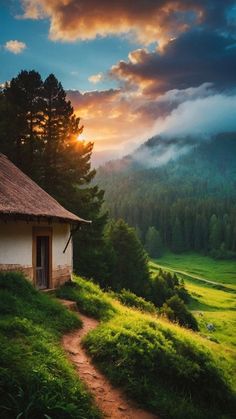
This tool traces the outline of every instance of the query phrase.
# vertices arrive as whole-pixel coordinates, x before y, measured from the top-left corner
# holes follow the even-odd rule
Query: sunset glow
[[[45,0],[14,0],[9,8],[7,2],[2,6],[1,17],[5,23],[1,44],[6,46],[0,50],[3,60],[0,83],[10,79],[23,68],[28,69],[35,67],[44,76],[51,72],[55,73],[64,86],[77,114],[85,128],[81,138],[95,142],[95,152],[114,150],[114,154],[124,154],[150,137],[163,131],[168,132],[168,126],[174,132],[176,111],[179,125],[183,127],[184,121],[181,111],[186,102],[189,116],[196,107],[196,101],[200,101],[199,110],[199,129],[207,133],[207,125],[201,126],[201,101],[218,95],[212,115],[214,126],[214,116],[220,108],[224,114],[225,96],[230,94],[235,104],[235,76],[236,72],[235,35],[236,14],[233,1],[222,2],[210,0],[204,1],[179,1],[167,0],[163,2],[143,1],[136,1],[134,9],[132,2],[81,0],[53,0],[49,2]]]

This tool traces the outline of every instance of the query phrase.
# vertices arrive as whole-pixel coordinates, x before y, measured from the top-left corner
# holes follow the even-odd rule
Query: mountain
[[[157,136],[150,139],[137,149],[133,154],[116,161],[112,161],[99,168],[96,179],[100,186],[105,189],[105,205],[109,209],[111,217],[117,218],[122,217],[130,224],[137,228],[143,240],[149,227],[153,226],[160,231],[164,246],[178,251],[189,250],[197,250],[215,254],[220,250],[229,254],[236,251],[236,133],[222,134],[209,138],[164,138]]]

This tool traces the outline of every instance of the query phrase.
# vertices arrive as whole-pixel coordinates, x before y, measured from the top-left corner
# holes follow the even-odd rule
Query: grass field
[[[176,255],[169,254],[157,260],[149,262],[154,273],[161,265],[163,269],[177,272],[179,277],[183,277],[186,287],[190,293],[191,297],[191,301],[188,306],[196,317],[200,328],[201,335],[211,341],[216,342],[216,349],[233,366],[236,377],[236,371],[235,367],[236,363],[236,293],[234,290],[236,283],[235,271],[233,271],[236,266],[235,262],[231,261],[214,261],[209,258],[192,254],[182,255]],[[203,279],[210,280],[219,281],[225,286],[219,287],[209,282],[200,280],[194,276],[201,274]],[[213,324],[214,330],[209,331],[207,327],[209,323]],[[188,275],[179,273],[185,271]],[[191,260],[193,264],[191,269]]]
[[[167,252],[162,257],[155,260],[155,263],[164,267],[179,272],[193,276],[197,278],[224,284],[228,287],[236,289],[236,260],[215,260],[209,257],[200,255],[195,253],[175,254]]]
[[[224,383],[225,378],[231,389],[234,384],[231,378],[233,366],[232,353],[225,352],[220,345],[202,335],[174,324],[152,312],[145,302],[131,294],[123,295],[125,302],[137,306],[138,310],[122,305],[118,302],[114,293],[104,293],[90,281],[77,277],[72,284],[63,287],[57,292],[58,296],[76,301],[80,310],[86,314],[102,320],[100,326],[88,334],[84,340],[84,345],[97,364],[114,384],[122,387],[127,394],[152,411],[170,419],[213,419],[217,418],[226,419],[233,418],[229,410],[236,408]]]

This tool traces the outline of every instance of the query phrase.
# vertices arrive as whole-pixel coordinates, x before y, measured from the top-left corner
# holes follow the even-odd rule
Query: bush
[[[123,289],[122,289],[120,293],[118,293],[114,294],[117,299],[124,305],[129,307],[133,307],[138,309],[144,312],[155,313],[157,312],[157,310],[153,303],[146,301],[144,298],[136,296],[135,294],[127,290]]]
[[[176,295],[166,301],[163,305],[160,311],[163,314],[170,320],[178,323],[182,326],[184,326],[192,329],[196,331],[198,330],[198,326],[197,322],[195,318],[192,314],[186,307],[181,299]]]

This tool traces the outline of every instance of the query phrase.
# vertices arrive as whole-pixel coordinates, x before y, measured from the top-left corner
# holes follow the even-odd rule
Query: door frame
[[[36,258],[37,252],[36,254],[37,241],[37,237],[47,236],[49,239],[49,255],[48,276],[49,274],[48,283],[48,289],[52,288],[52,235],[53,231],[52,227],[33,227],[32,230],[32,256],[33,276],[33,283],[35,287],[37,286],[36,277]]]

